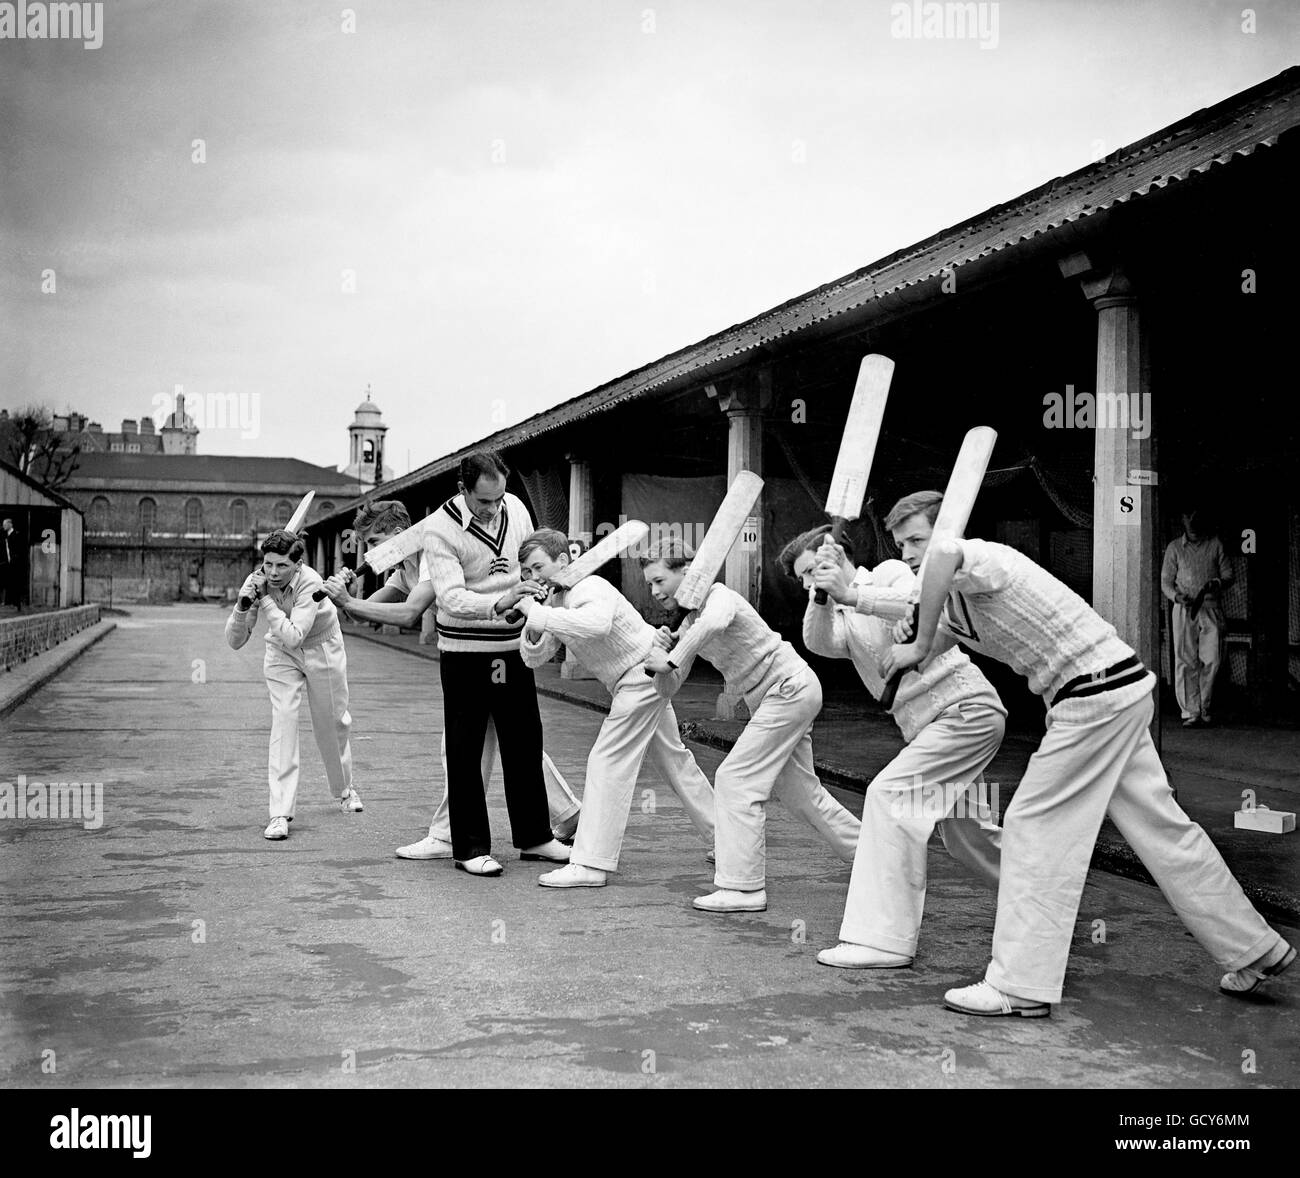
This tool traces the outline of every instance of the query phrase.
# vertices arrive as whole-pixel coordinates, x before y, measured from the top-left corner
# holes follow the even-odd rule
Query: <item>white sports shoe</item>
[[[568,865],[540,876],[538,881],[540,886],[553,888],[604,887],[608,877],[605,871],[578,864],[570,863]]]
[[[449,859],[454,857],[451,843],[427,835],[422,839],[412,844],[397,848],[395,855],[400,858],[414,860]]]
[[[264,838],[268,840],[280,840],[287,839],[289,834],[288,821],[285,816],[277,816],[272,818],[264,832]]]
[[[1267,981],[1285,971],[1296,959],[1296,950],[1285,942],[1274,951],[1246,967],[1223,975],[1220,985],[1221,992],[1232,997],[1242,997],[1259,993]]]
[[[557,840],[553,839],[537,846],[521,849],[520,856],[521,861],[536,861],[568,863],[570,854],[570,848]]]
[[[945,1008],[961,1013],[982,1016],[1018,1016],[1028,1018],[1049,1017],[1051,1009],[1050,1004],[1026,999],[1004,993],[984,980],[968,986],[947,991],[944,997]]]
[[[346,794],[342,796],[339,800],[340,809],[346,812],[362,812],[364,808],[360,796],[354,789],[350,789]]]
[[[692,906],[698,910],[716,913],[745,912],[758,912],[765,911],[767,907],[767,899],[765,890],[750,892],[721,889],[708,895],[696,898]]]
[[[470,874],[480,876],[500,876],[503,872],[502,866],[493,858],[489,855],[481,855],[465,861],[455,860],[455,867]]]
[[[913,958],[866,946],[842,941],[837,946],[820,951],[817,956],[818,962],[824,965],[849,969],[891,969],[908,967],[912,965]]]

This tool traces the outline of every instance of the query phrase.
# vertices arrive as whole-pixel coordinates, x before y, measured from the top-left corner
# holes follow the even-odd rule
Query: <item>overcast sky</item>
[[[254,428],[221,429],[202,419],[199,452],[289,455],[332,466],[346,463],[347,424],[368,383],[386,419],[389,474],[419,465],[859,267],[1278,73],[1296,60],[1300,5],[1255,2],[1256,32],[1242,32],[1242,0],[1016,0],[984,5],[982,38],[902,38],[890,3],[871,0],[357,0],[197,3],[192,0],[117,0],[103,5],[102,44],[0,39],[0,404],[76,408],[115,430],[123,417],[149,415],[179,384],[211,418],[214,398],[234,394]]]

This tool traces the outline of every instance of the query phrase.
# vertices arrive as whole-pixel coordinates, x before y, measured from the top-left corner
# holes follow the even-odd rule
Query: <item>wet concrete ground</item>
[[[539,866],[521,864],[510,849],[499,785],[491,794],[502,879],[472,879],[443,862],[399,862],[392,848],[420,836],[430,816],[441,705],[435,664],[364,641],[349,644],[357,781],[367,811],[349,816],[332,807],[304,715],[304,779],[291,839],[265,842],[268,703],[261,675],[261,639],[234,653],[222,641],[222,611],[198,606],[134,610],[117,629],[7,718],[0,779],[104,781],[104,825],[36,818],[0,820],[0,1082],[8,1086],[627,1086],[880,1085],[892,1087],[1103,1086],[1250,1088],[1294,1086],[1300,1067],[1296,980],[1259,1005],[1219,997],[1216,970],[1152,887],[1094,872],[1081,907],[1065,1000],[1048,1020],[974,1020],[942,1010],[942,991],[982,974],[991,935],[995,898],[933,849],[927,921],[915,969],[878,974],[818,967],[815,951],[835,941],[849,871],[775,803],[769,814],[769,911],[724,919],[693,912],[690,899],[712,888],[703,849],[670,793],[648,771],[640,790],[654,790],[655,813],[632,810],[621,873],[607,889],[555,893],[535,886]],[[589,709],[543,699],[548,750],[576,785],[601,717]],[[721,754],[699,751],[710,774]]]

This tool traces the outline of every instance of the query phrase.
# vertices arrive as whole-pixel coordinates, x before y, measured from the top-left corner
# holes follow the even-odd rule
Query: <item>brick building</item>
[[[255,566],[259,538],[287,521],[297,503],[309,489],[317,493],[307,526],[366,488],[333,469],[290,458],[155,454],[92,453],[84,455],[64,493],[86,514],[85,561],[87,600],[108,603],[125,600],[165,601],[199,597],[224,598]]]

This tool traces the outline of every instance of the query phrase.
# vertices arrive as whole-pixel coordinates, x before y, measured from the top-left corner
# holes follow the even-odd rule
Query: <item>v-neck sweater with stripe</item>
[[[519,545],[534,529],[528,510],[518,498],[506,492],[501,512],[495,522],[486,528],[471,517],[461,494],[447,501],[425,520],[424,553],[436,597],[436,625],[439,651],[496,653],[519,650],[522,623],[512,624],[494,610],[497,601],[520,582]]]

